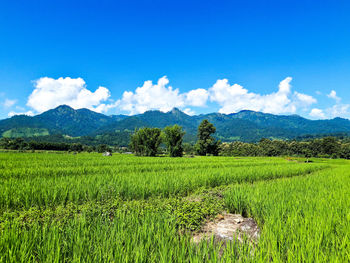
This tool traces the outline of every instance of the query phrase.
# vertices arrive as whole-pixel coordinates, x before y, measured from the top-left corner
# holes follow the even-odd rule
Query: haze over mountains
[[[246,110],[231,114],[227,114],[213,113],[194,116],[190,116],[175,108],[170,111],[165,113],[160,111],[148,111],[142,114],[132,116],[122,115],[115,115],[109,116],[86,109],[80,109],[76,110],[66,105],[63,105],[33,117],[21,115],[2,120],[0,122],[0,134],[4,137],[29,137],[59,134],[75,137],[82,136],[97,136],[102,134],[111,133],[120,134],[125,137],[125,132],[133,132],[135,128],[146,127],[157,127],[162,128],[169,125],[177,124],[182,126],[186,132],[185,140],[190,141],[194,141],[199,123],[204,119],[207,119],[214,124],[217,129],[216,137],[224,141],[230,141],[237,140],[249,142],[259,141],[261,138],[282,139],[292,139],[299,136],[312,135],[319,135],[341,133],[350,134],[350,121],[346,119],[336,118],[329,120],[309,120],[297,115],[288,115],[290,116],[268,114]]]

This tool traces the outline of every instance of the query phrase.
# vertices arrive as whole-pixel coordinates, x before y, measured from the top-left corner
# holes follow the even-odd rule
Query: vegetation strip
[[[63,155],[18,153],[14,154],[0,154],[0,159],[6,160],[6,167],[23,165],[24,171],[47,166],[57,170],[66,169],[57,165],[61,162],[68,170],[101,164],[101,173],[93,173],[86,168],[87,174],[72,176],[58,176],[54,174],[28,174],[24,177],[14,175],[1,179],[0,190],[1,211],[0,220],[0,262],[215,262],[219,261],[264,262],[268,261],[315,262],[348,262],[350,216],[348,192],[350,188],[349,161],[312,159],[313,163],[304,163],[305,159],[261,158],[198,157],[186,160],[177,172],[176,166],[182,162],[168,158],[151,158],[116,155],[107,158],[95,154]],[[191,241],[193,233],[199,231],[205,220],[212,220],[224,211],[254,218],[261,229],[259,241],[252,247],[248,239],[241,242],[232,241],[224,245],[213,240],[205,241],[195,244]],[[128,165],[138,164],[135,171],[123,169]],[[125,172],[115,174],[119,167]],[[183,169],[187,166],[199,169]],[[66,195],[63,189],[69,189]]]

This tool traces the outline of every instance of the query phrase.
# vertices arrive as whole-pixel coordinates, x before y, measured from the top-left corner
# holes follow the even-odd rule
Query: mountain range
[[[232,141],[237,140],[249,142],[259,141],[261,138],[282,139],[291,139],[302,136],[313,136],[335,134],[350,134],[350,120],[341,118],[336,118],[328,120],[310,120],[297,115],[276,115],[246,110],[241,111],[237,113],[228,114],[214,113],[191,116],[175,108],[168,112],[154,111],[148,111],[142,114],[130,116],[124,115],[113,115],[109,116],[86,109],[80,109],[76,110],[66,105],[62,105],[58,107],[32,117],[23,115],[14,116],[0,121],[0,133],[2,137],[27,137],[44,136],[56,134],[60,134],[71,137],[90,136],[94,137],[106,134],[111,134],[125,136],[125,132],[132,133],[136,128],[145,127],[153,127],[164,128],[165,126],[177,124],[182,126],[186,132],[185,141],[194,141],[196,137],[197,128],[202,120],[207,119],[214,124],[217,129],[215,136],[223,141]]]

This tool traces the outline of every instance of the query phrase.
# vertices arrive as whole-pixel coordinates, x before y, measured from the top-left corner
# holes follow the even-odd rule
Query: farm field
[[[104,157],[99,154],[13,153],[0,153],[0,262],[350,262],[350,162],[345,160],[312,159],[312,163],[305,163],[303,159],[273,158],[198,157],[193,158],[143,157],[116,154],[111,157]],[[204,240],[197,244],[192,241],[192,234],[199,232],[206,220],[211,220],[224,211],[254,218],[261,230],[260,237],[256,243],[233,241],[224,245],[212,240]]]

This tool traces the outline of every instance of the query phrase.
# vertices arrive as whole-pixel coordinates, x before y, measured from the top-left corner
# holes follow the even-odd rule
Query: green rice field
[[[277,158],[197,157],[193,158],[145,157],[117,154],[107,158],[95,153],[68,154],[56,153],[0,153],[0,262],[350,262],[350,160],[313,159],[307,164],[304,159]],[[237,213],[254,218],[261,230],[260,237],[256,243],[234,241],[224,244],[212,240],[203,240],[199,244],[192,242],[192,235],[200,231],[202,225],[223,212]]]

